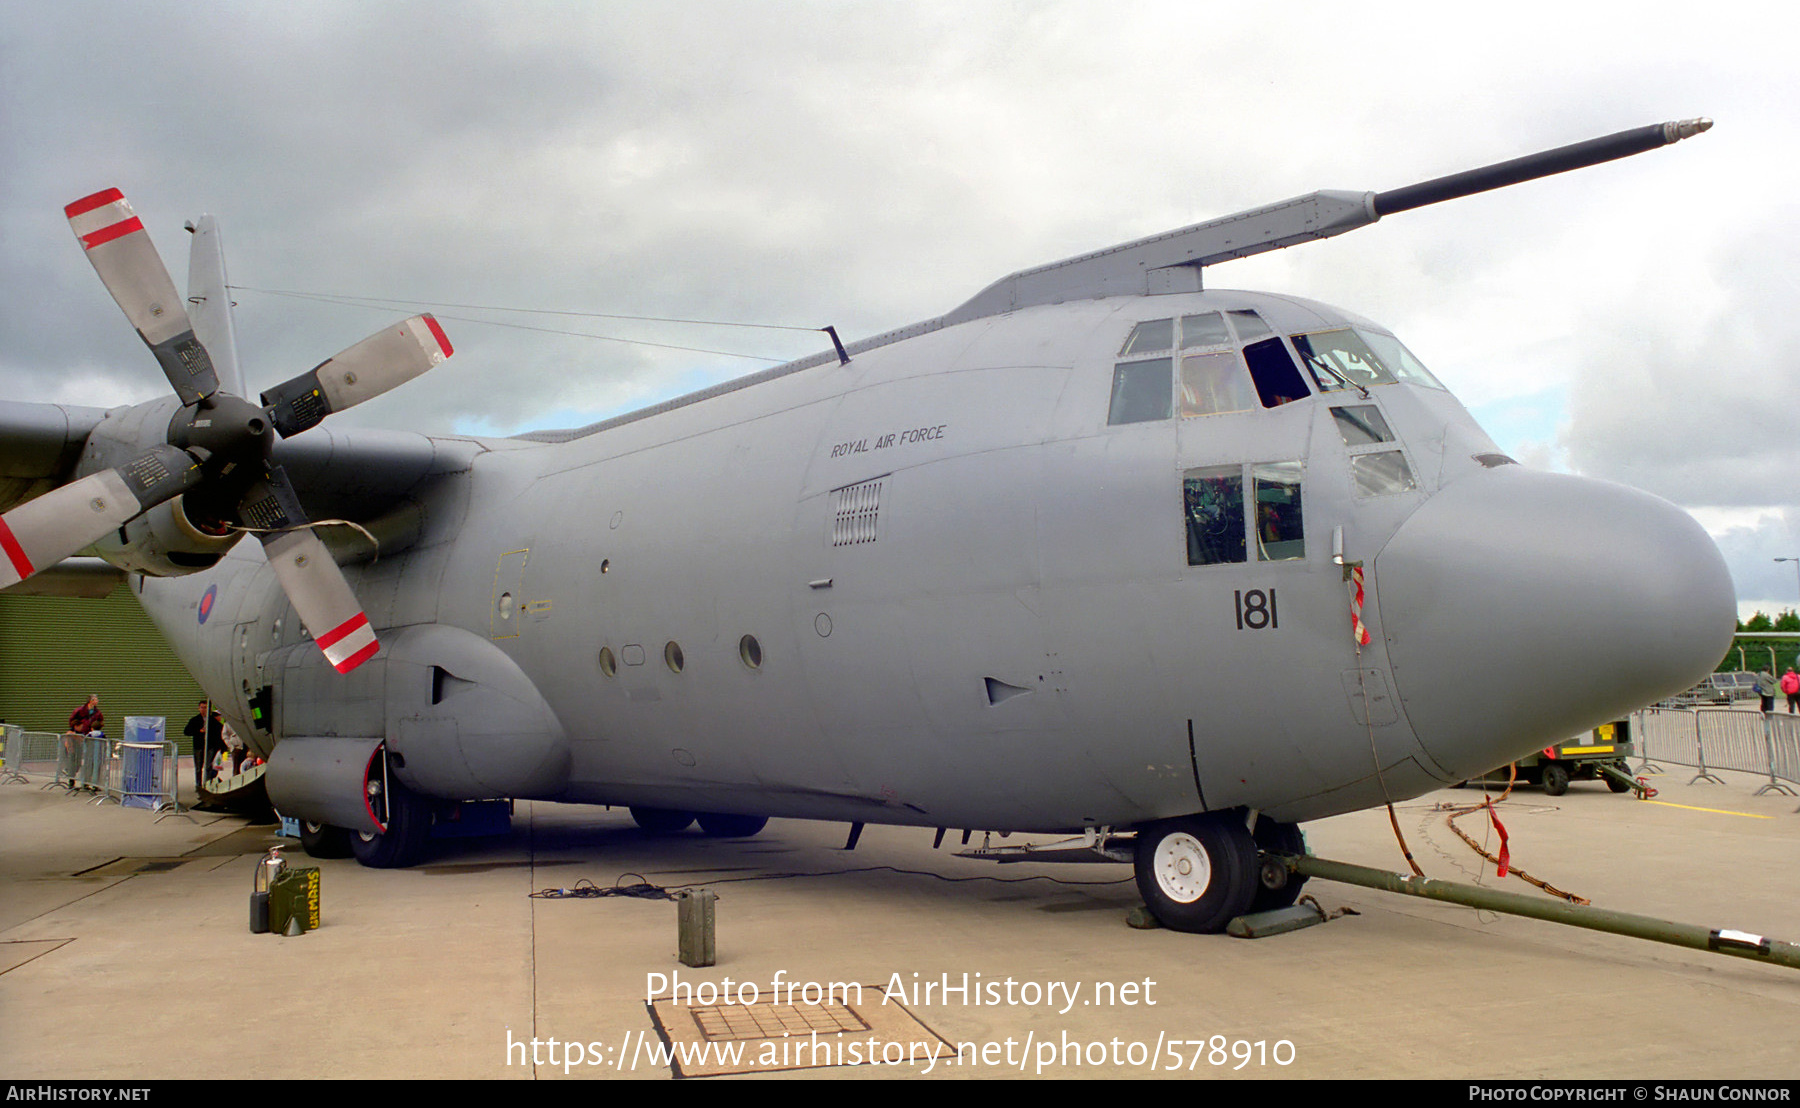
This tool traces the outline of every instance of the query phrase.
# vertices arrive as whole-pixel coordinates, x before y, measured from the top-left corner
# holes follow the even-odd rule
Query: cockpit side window
[[[1250,411],[1255,400],[1270,409],[1311,394],[1286,345],[1255,311],[1244,309],[1225,312],[1210,312],[1138,322],[1120,349],[1119,358],[1136,356],[1135,360],[1116,363],[1108,420],[1109,426],[1172,418],[1177,408],[1183,417]],[[1169,357],[1143,357],[1168,351]],[[1179,381],[1174,375],[1179,354]]]
[[[1255,406],[1256,396],[1239,355],[1234,349],[1226,349],[1212,353],[1184,354],[1181,360],[1180,394],[1180,414],[1184,417],[1247,411]]]
[[[1300,462],[1261,463],[1252,467],[1255,508],[1255,529],[1259,562],[1300,559],[1304,556],[1301,486],[1304,465]]]
[[[1140,361],[1116,364],[1108,420],[1109,426],[1172,418],[1172,384],[1173,362],[1168,356]]]
[[[1276,337],[1253,343],[1244,348],[1243,355],[1263,407],[1272,408],[1309,396],[1309,391],[1297,367],[1280,338]]]

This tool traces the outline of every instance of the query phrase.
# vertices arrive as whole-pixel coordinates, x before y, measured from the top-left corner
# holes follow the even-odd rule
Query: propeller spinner
[[[300,620],[336,669],[347,673],[378,652],[376,636],[343,574],[311,527],[283,468],[271,461],[272,429],[284,438],[303,433],[327,416],[381,394],[429,370],[454,353],[440,326],[429,313],[382,330],[316,367],[262,394],[260,406],[221,390],[217,373],[150,238],[120,190],[109,188],[66,206],[65,214],[100,278],[161,366],[184,409],[171,421],[168,439],[120,467],[95,473],[33,499],[0,517],[0,588],[16,583],[94,543],[139,514],[184,493],[190,514],[203,528],[255,533]]]

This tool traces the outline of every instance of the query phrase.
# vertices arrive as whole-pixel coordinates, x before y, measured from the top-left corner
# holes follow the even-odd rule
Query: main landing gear
[[[423,856],[431,832],[432,812],[430,802],[389,776],[384,783],[387,793],[387,826],[385,832],[375,833],[357,831],[350,835],[350,848],[359,862],[373,868],[402,868],[412,865]]]
[[[1169,929],[1207,934],[1222,931],[1232,918],[1252,912],[1290,906],[1297,900],[1303,880],[1288,873],[1285,867],[1259,857],[1259,849],[1274,853],[1303,853],[1304,840],[1297,826],[1259,817],[1254,836],[1240,811],[1177,817],[1138,828],[1134,865],[1138,887],[1154,917]]]

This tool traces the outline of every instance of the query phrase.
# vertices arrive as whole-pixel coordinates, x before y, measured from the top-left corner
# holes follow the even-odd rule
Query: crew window
[[[1239,343],[1247,343],[1253,340],[1273,333],[1271,329],[1254,310],[1233,310],[1227,313],[1237,334]]]
[[[1115,425],[1171,418],[1178,402],[1180,414],[1185,417],[1253,410],[1252,397],[1270,409],[1311,394],[1288,349],[1254,310],[1233,310],[1138,322],[1121,348],[1120,357],[1180,351],[1180,379],[1176,379],[1174,357],[1145,359],[1116,363],[1108,424]],[[1238,344],[1251,342],[1239,353]]]
[[[1172,418],[1172,385],[1173,363],[1170,357],[1116,364],[1108,423],[1113,425]]]
[[[1309,396],[1309,391],[1299,371],[1279,337],[1250,344],[1244,348],[1243,355],[1263,407],[1272,408]],[[1252,313],[1232,313],[1236,315]]]
[[[1259,561],[1293,560],[1304,557],[1301,481],[1304,466],[1299,462],[1254,464],[1252,471],[1255,507],[1255,531]]]
[[[1180,400],[1180,413],[1183,417],[1251,410],[1256,401],[1255,394],[1240,357],[1235,350],[1227,349],[1215,353],[1187,354],[1181,359]]]
[[[1395,438],[1379,409],[1373,405],[1357,405],[1359,406],[1332,407],[1331,411],[1345,446],[1353,447],[1390,442]]]
[[[1183,492],[1188,565],[1192,566],[1225,563],[1241,563],[1246,561],[1242,468],[1238,466],[1188,470],[1184,473]]]
[[[1443,388],[1396,339],[1370,331],[1343,328],[1293,337],[1295,349],[1306,364],[1321,391],[1366,387],[1403,381],[1438,388]]]
[[[1402,452],[1397,450],[1362,453],[1351,457],[1350,462],[1356,495],[1360,498],[1410,491],[1417,486]]]
[[[1392,383],[1394,378],[1364,340],[1348,328],[1293,337],[1294,346],[1322,392]]]
[[[1191,349],[1222,348],[1231,345],[1233,339],[1219,312],[1183,316],[1181,320],[1181,346],[1183,350]]]
[[[1120,352],[1122,356],[1174,349],[1172,318],[1141,322],[1135,327]]]
[[[1356,332],[1363,337],[1397,380],[1442,390],[1444,387],[1401,342],[1392,336],[1369,330],[1360,330]]]

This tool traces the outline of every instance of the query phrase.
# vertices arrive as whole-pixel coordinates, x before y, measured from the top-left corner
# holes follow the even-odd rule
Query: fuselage
[[[506,655],[542,697],[555,722],[522,741],[512,795],[704,811],[1008,830],[1066,830],[1245,806],[1294,822],[1417,795],[1620,715],[1703,676],[1730,642],[1733,599],[1723,562],[1697,524],[1667,503],[1614,485],[1531,471],[1506,459],[1460,404],[1380,326],[1321,304],[1264,294],[1214,291],[1073,301],[976,319],[555,442],[468,440],[469,466],[432,484],[408,549],[344,569],[382,639],[429,624],[456,628]],[[141,599],[197,677],[255,744],[377,727],[307,707],[333,690],[296,660],[313,652],[255,545],[243,542],[209,572],[141,582]],[[405,735],[390,711],[376,736],[415,750],[475,739],[418,715]],[[271,732],[251,725],[251,697],[272,690]],[[395,695],[379,676],[353,687],[362,699]]]

